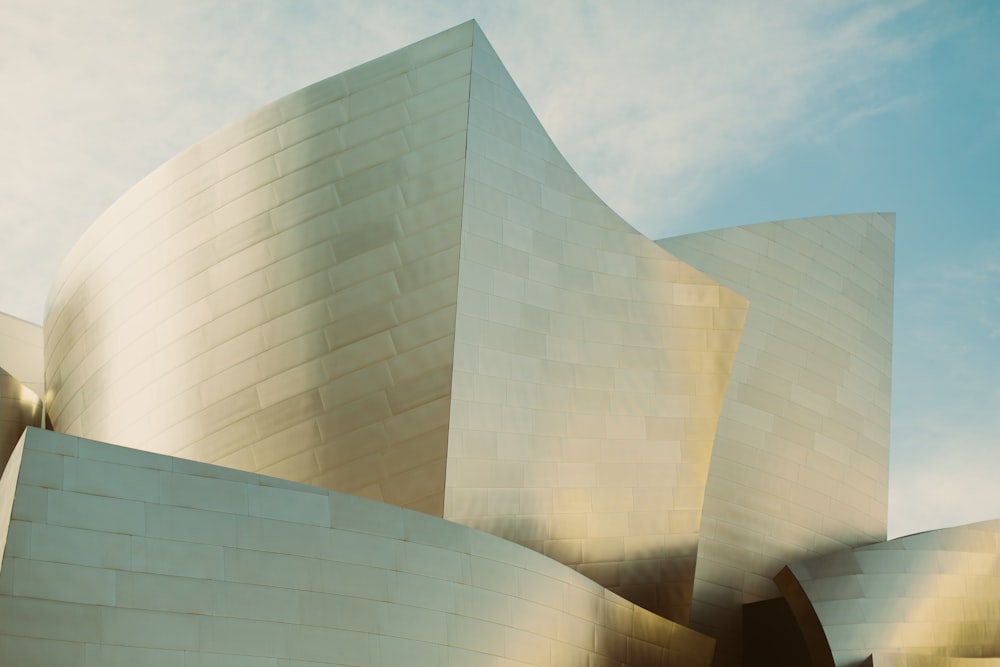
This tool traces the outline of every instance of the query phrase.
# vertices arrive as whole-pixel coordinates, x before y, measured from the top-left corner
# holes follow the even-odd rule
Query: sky
[[[60,262],[81,233],[122,193],[167,159],[212,132],[282,95],[475,17],[569,163],[611,207],[651,239],[765,221],[829,214],[891,211],[897,214],[889,536],[1000,517],[1000,157],[1000,3],[984,0],[859,2],[850,0],[539,2],[244,1],[0,0],[0,296],[0,311],[40,324],[47,293]]]

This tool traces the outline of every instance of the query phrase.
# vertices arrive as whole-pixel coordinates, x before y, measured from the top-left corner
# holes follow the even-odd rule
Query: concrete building
[[[0,486],[0,531],[5,549],[0,578],[0,654],[18,664],[303,667],[307,665],[569,665],[854,664],[875,650],[980,657],[994,645],[933,630],[931,642],[894,644],[894,629],[872,644],[854,629],[872,593],[863,587],[852,608],[832,600],[823,559],[860,553],[885,540],[894,220],[889,214],[839,216],[754,225],[652,242],[628,225],[587,187],[557,151],[476,23],[469,22],[290,95],[221,130],[174,158],[127,192],[87,231],[68,256],[50,292],[42,350],[39,331],[0,319],[0,360],[24,358],[3,394],[34,399],[0,404],[8,462]],[[963,637],[1000,620],[1000,590],[991,579],[987,604],[976,607]],[[760,648],[761,627],[779,644]],[[912,659],[878,653],[886,666]],[[47,420],[55,432],[23,428]]]

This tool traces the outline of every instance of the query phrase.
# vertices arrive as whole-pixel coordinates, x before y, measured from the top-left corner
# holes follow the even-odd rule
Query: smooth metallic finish
[[[460,262],[444,517],[527,545],[573,567],[625,597],[663,615],[687,623],[702,503],[718,416],[746,312],[746,300],[662,250],[623,221],[589,189],[560,155],[486,40],[478,32],[474,41],[465,192],[461,231]]]
[[[653,611],[687,622],[704,491],[718,417],[747,308],[745,299],[665,252],[621,220],[580,180],[555,148],[478,27],[469,23],[300,91],[232,125],[171,161],[130,191],[91,228],[70,255],[52,292],[46,335],[49,410],[59,431],[322,486],[419,510],[498,534],[549,555]]]
[[[869,214],[793,220],[734,228],[657,241],[661,246],[749,299],[751,305],[723,407],[709,471],[698,552],[691,620],[693,626],[720,638],[719,663],[729,665],[738,661],[740,606],[777,595],[771,580],[786,563],[885,539],[887,508],[894,218],[891,214]]]
[[[91,227],[67,258],[52,290],[45,324],[48,407],[56,430],[342,490],[440,515],[442,511],[457,291],[458,253],[465,169],[473,24],[468,23],[295,93],[235,123],[177,156],[129,191]]]
[[[31,428],[0,482],[0,510],[13,504],[11,515],[0,513],[0,532],[9,526],[0,576],[0,654],[5,664],[85,665],[250,666],[349,665],[432,667],[451,666],[708,666],[714,640],[637,607],[562,564],[509,541],[417,512],[318,488]]]
[[[37,394],[4,369],[0,367],[0,470],[3,470],[26,426],[42,426],[42,402]]]
[[[294,545],[313,550],[341,528],[368,553],[393,555],[364,578],[358,597],[379,602],[375,629],[328,626],[369,636],[360,646],[368,663],[411,652],[428,664],[706,664],[712,641],[634,606],[639,605],[719,638],[715,665],[738,665],[741,606],[784,594],[817,666],[870,645],[869,631],[837,629],[823,598],[794,563],[885,539],[894,221],[892,214],[837,216],[754,225],[650,242],[606,207],[561,157],[479,28],[470,22],[290,95],[233,124],[176,157],[129,191],[90,228],[65,262],[51,294],[45,325],[46,404],[57,430],[147,450],[143,453],[37,436],[62,463],[17,482],[50,491],[25,501],[30,522],[50,522],[64,510],[76,521],[89,522],[61,493],[111,498],[82,531],[132,535],[128,572],[155,560],[160,575],[224,582],[231,572],[246,572],[245,586],[273,586],[259,577],[287,577],[250,608],[273,595],[286,616],[255,621],[313,628],[300,592],[318,586],[329,553],[275,551],[256,545],[267,518]],[[925,623],[940,645],[981,646],[989,605],[953,635]],[[222,541],[180,508],[237,516],[236,543]],[[180,511],[169,526],[192,524],[190,539],[148,534],[150,506]],[[390,583],[402,571],[432,578],[419,589],[432,604],[394,599]],[[21,567],[55,576],[51,565],[17,565],[7,593],[20,600]],[[883,644],[917,654],[912,625]],[[366,497],[379,503],[256,477],[260,473]],[[220,628],[186,619],[167,621],[204,635]],[[455,567],[429,576],[406,568],[439,566],[434,558]],[[107,462],[120,467],[107,486],[95,476]],[[188,615],[226,616],[216,600]],[[95,653],[91,662],[123,661],[123,654]],[[150,538],[171,542],[158,562]],[[313,524],[296,538],[286,522]],[[471,600],[492,599],[479,617]],[[579,619],[577,589],[589,591]],[[376,537],[387,519],[399,529]],[[34,548],[14,558],[38,561]],[[484,537],[470,526],[516,542]],[[149,599],[171,600],[167,587]]]
[[[42,327],[0,312],[0,471],[2,471],[24,430],[28,426],[41,426],[43,417],[42,401],[43,383]]]
[[[1000,519],[964,526],[927,532],[791,564],[776,581],[786,599],[805,596],[810,606],[793,605],[800,627],[809,628],[818,620],[826,642],[827,661],[815,663],[842,666],[858,664],[872,654],[874,666],[937,667],[947,665],[996,664],[1000,650]]]
[[[43,330],[41,326],[4,313],[0,313],[0,366],[16,378],[38,396],[42,396],[44,392],[43,361]]]

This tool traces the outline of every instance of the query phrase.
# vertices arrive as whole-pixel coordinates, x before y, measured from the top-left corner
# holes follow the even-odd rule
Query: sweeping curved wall
[[[318,485],[412,508],[493,532],[552,556],[648,608],[685,622],[689,614],[701,507],[718,416],[747,307],[745,299],[667,253],[630,227],[593,194],[559,154],[475,23],[468,23],[293,94],[228,127],[175,158],[123,196],[75,246],[53,288],[45,328],[49,411],[59,431]]]
[[[1000,638],[996,630],[1000,621],[1000,519],[957,527],[930,531],[791,564],[779,583],[783,593],[798,587],[805,594],[822,627],[833,664],[839,666],[854,665],[873,655],[874,665],[992,665],[1000,655]]]
[[[698,552],[692,621],[698,627],[720,637],[720,655],[737,648],[741,605],[777,595],[771,580],[786,563],[885,539],[887,513],[894,234],[893,214],[859,214],[764,223],[660,240],[662,246],[749,299],[751,304],[720,419],[709,475]]]
[[[0,652],[6,664],[93,665],[350,665],[436,667],[448,665],[708,666],[714,640],[639,608],[559,563],[509,541],[427,515],[322,489],[30,428],[0,484],[0,509],[14,498],[0,576]],[[8,526],[3,515],[0,537]]]

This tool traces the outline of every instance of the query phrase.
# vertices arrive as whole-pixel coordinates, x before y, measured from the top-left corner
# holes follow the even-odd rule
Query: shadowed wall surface
[[[791,564],[788,570],[805,593],[820,621],[836,666],[853,665],[874,653],[874,665],[917,666],[995,664],[1000,653],[1000,540],[1000,519],[913,535]],[[782,585],[783,595],[789,586]]]
[[[440,514],[443,500],[459,242],[473,28],[471,22],[299,91],[246,117],[177,156],[128,192],[87,231],[65,262],[51,292],[46,327],[46,369],[52,417],[56,430],[315,484]]]
[[[463,214],[445,517],[517,541],[573,566],[605,586],[658,613],[687,623],[705,484],[718,415],[746,311],[746,300],[657,247],[610,210],[580,179],[555,148],[487,41],[478,37],[474,43],[466,184]]]
[[[0,312],[0,470],[1,472],[26,426],[41,426],[43,383],[42,327]]]
[[[751,304],[720,419],[709,475],[699,544],[692,614],[692,625],[720,637],[720,660],[737,651],[741,605],[777,595],[771,579],[787,562],[886,539],[894,234],[893,214],[863,214],[765,223],[661,240],[660,245],[749,299]]]

